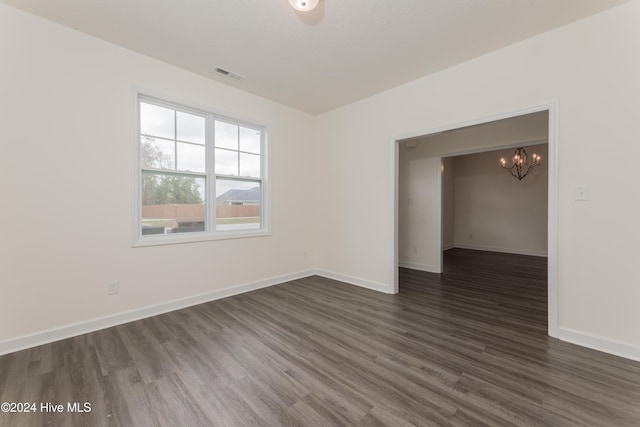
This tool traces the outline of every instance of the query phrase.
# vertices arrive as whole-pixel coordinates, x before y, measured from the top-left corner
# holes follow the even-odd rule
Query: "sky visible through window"
[[[170,221],[159,221],[171,215],[158,206],[183,205],[180,209],[186,212],[189,205],[201,205],[200,211],[191,210],[193,218],[198,217],[203,225],[205,220],[204,208],[208,203],[206,186],[211,184],[216,204],[216,230],[231,229],[260,228],[261,220],[260,207],[262,200],[261,158],[262,130],[219,119],[212,120],[213,142],[209,147],[213,152],[214,165],[210,165],[212,182],[207,179],[207,121],[212,117],[205,113],[187,112],[168,106],[159,105],[140,100],[140,162],[142,169],[142,185],[143,227],[165,227],[165,234],[181,227],[166,228]],[[173,224],[181,219],[174,216]],[[189,231],[203,231],[194,229]]]

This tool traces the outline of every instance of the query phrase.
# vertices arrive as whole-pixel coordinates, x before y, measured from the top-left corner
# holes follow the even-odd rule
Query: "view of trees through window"
[[[140,121],[139,157],[141,168],[140,182],[141,200],[141,232],[143,236],[177,233],[213,231],[208,225],[209,218],[215,218],[215,231],[226,231],[260,229],[262,225],[262,175],[261,159],[262,131],[258,128],[244,126],[228,120],[219,120],[206,113],[185,111],[166,103],[141,97],[139,105]],[[213,153],[213,163],[210,167],[207,162],[207,153]],[[207,201],[208,193],[215,194],[213,205]],[[213,129],[213,138],[208,137],[206,128]]]
[[[173,204],[203,204],[203,199],[200,193],[200,186],[194,177],[175,175],[161,175],[145,172],[142,176],[142,202],[144,206],[150,205]],[[143,137],[141,143],[141,156],[143,165],[159,164],[168,169],[170,161],[167,155],[159,150],[150,142],[148,137]]]

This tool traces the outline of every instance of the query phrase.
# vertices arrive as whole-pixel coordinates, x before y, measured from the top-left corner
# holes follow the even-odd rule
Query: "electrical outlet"
[[[575,189],[575,200],[578,201],[588,201],[589,199],[589,187],[587,186],[582,185],[580,186],[576,186]]]
[[[119,293],[119,281],[109,281],[107,285],[107,295],[115,295]]]

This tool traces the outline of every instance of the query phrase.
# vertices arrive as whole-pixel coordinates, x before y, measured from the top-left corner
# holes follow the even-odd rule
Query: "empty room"
[[[637,273],[640,196],[632,187],[639,157],[640,77],[640,0],[411,0],[403,2],[351,0],[187,0],[176,2],[145,0],[0,0],[0,87],[2,234],[0,241],[0,426],[329,426],[475,425],[640,426],[640,280]]]

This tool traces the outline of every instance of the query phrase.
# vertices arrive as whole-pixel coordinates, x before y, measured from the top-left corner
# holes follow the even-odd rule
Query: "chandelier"
[[[527,151],[523,148],[517,148],[512,156],[511,165],[507,167],[507,161],[503,158],[500,160],[502,168],[506,169],[510,174],[519,180],[521,180],[530,173],[533,168],[540,165],[540,156],[534,153],[532,156],[532,162],[529,163]]]

